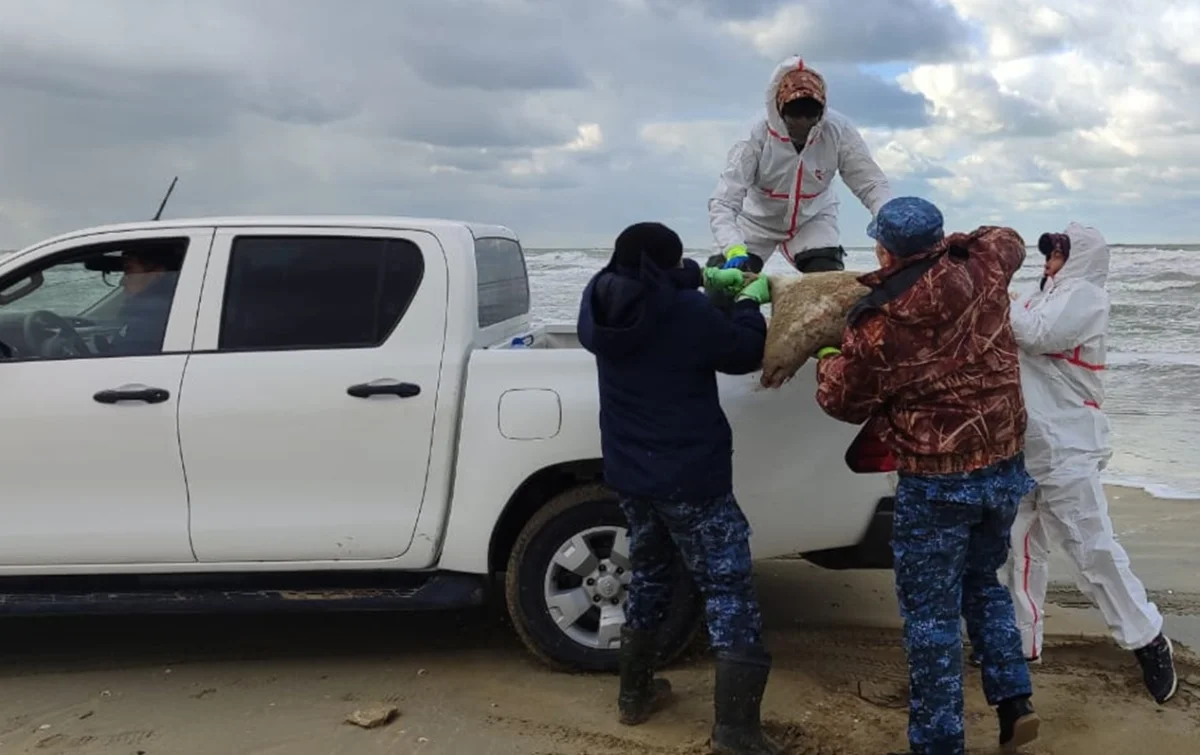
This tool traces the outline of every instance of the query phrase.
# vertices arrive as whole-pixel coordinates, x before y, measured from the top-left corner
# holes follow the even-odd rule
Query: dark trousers
[[[627,625],[636,630],[656,630],[664,619],[675,587],[672,570],[673,558],[677,550],[703,596],[711,647],[717,651],[761,649],[761,615],[754,589],[749,541],[750,527],[734,497],[730,494],[716,499],[692,502],[676,502],[640,499],[624,499],[620,505],[629,525],[630,558],[633,570],[625,609]]]
[[[984,692],[990,704],[1031,694],[1031,681],[1009,591],[999,583],[997,572],[1007,559],[1010,532],[1020,500],[1034,485],[1024,469],[1023,457],[1019,457],[969,474],[929,476],[902,475],[898,486],[893,539],[896,587],[904,623],[904,642],[908,656],[910,680],[909,740],[912,751],[924,755],[960,755],[964,754],[962,647],[959,618],[965,618],[970,638],[982,663]]]
[[[800,273],[812,273],[844,270],[844,248],[839,247],[826,247],[804,250],[795,255],[793,265]]]

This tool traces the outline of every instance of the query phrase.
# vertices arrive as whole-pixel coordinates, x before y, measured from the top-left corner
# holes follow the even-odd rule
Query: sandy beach
[[[7,623],[0,658],[0,752],[76,755],[340,754],[617,755],[637,753],[704,754],[711,713],[711,666],[703,656],[689,657],[666,672],[680,696],[674,707],[643,727],[628,730],[615,723],[616,677],[548,673],[525,653],[496,610],[473,614],[75,619],[33,620]],[[759,582],[776,667],[763,708],[772,729],[807,755],[875,755],[904,746],[906,672],[889,572],[827,572],[794,558],[761,563]],[[1027,752],[1058,755],[1195,752],[1200,730],[1200,668],[1194,656],[1181,648],[1182,689],[1176,700],[1160,708],[1144,694],[1134,659],[1107,640],[1103,623],[1070,586],[1070,571],[1057,561],[1045,665],[1034,668],[1037,704],[1044,720],[1042,741]],[[1116,527],[1181,644],[1200,649],[1200,548],[1200,506],[1196,502],[1156,500],[1136,490],[1112,489]],[[994,721],[979,692],[978,671],[968,671],[968,732],[972,752],[993,752]],[[347,714],[376,705],[395,706],[400,713],[392,723],[369,731],[344,723]]]

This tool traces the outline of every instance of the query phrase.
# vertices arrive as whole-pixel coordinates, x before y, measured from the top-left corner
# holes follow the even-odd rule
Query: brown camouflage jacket
[[[827,414],[850,423],[866,422],[895,453],[902,474],[950,474],[971,471],[1014,456],[1023,449],[1026,415],[1021,389],[1017,347],[1010,323],[1008,286],[1025,258],[1024,240],[1011,228],[983,227],[970,234],[953,234],[936,248],[858,279],[874,291],[863,300],[876,302],[872,308],[859,305],[844,333],[841,355],[820,360],[817,368],[818,382],[817,401]]]

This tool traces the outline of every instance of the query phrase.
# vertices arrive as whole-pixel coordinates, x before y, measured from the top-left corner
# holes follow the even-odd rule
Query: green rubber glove
[[[818,360],[839,355],[841,354],[840,348],[827,346],[819,349],[816,355]]]
[[[752,300],[760,305],[764,305],[770,302],[770,291],[769,282],[767,276],[760,276],[740,291],[735,301]]]
[[[749,260],[748,250],[744,244],[740,244],[733,246],[726,250],[725,255],[726,262],[723,268],[728,269],[739,269],[745,265]]]
[[[735,296],[745,285],[745,276],[742,270],[734,268],[727,269],[710,267],[704,267],[703,272],[703,281],[705,289],[720,291]]]

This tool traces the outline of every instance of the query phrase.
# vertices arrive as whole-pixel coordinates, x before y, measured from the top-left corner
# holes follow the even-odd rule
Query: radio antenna
[[[165,207],[176,185],[179,176],[175,176],[168,188],[165,195],[162,200],[155,215],[152,220],[156,221],[160,220]]]

